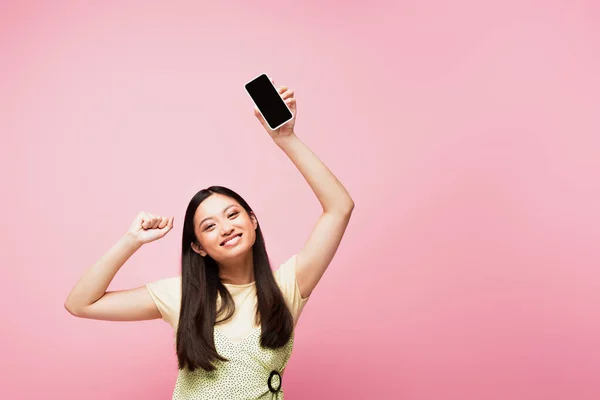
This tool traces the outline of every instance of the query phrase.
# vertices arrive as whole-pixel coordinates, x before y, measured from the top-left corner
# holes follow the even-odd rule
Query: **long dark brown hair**
[[[235,310],[235,304],[229,292],[220,279],[218,265],[209,255],[202,257],[191,248],[191,242],[198,243],[194,228],[194,215],[199,205],[207,198],[215,193],[227,196],[237,201],[249,215],[255,215],[246,201],[239,195],[230,189],[220,186],[212,186],[196,193],[189,203],[184,219],[182,243],[181,273],[182,291],[180,315],[176,338],[176,350],[180,369],[186,368],[191,371],[201,368],[210,372],[217,368],[212,364],[214,360],[229,361],[217,353],[214,342],[214,327],[216,322],[221,322],[231,318]],[[293,329],[293,319],[280,289],[274,278],[265,245],[264,238],[259,223],[256,232],[256,239],[252,249],[257,300],[256,323],[260,322],[261,330],[260,344],[264,347],[274,349],[284,346],[290,339]],[[220,310],[216,309],[217,293],[221,298]],[[217,316],[225,314],[224,318],[217,321]]]

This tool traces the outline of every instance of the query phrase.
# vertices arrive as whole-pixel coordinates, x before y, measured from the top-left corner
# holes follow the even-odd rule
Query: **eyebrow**
[[[223,210],[223,214],[225,214],[227,211],[228,210],[233,207],[235,207],[238,205],[233,204],[231,205],[230,205]],[[212,218],[213,217],[207,217],[200,222],[198,226],[200,227],[206,221]]]

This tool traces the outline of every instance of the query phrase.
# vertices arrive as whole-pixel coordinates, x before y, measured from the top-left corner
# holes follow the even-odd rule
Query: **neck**
[[[224,283],[238,285],[248,284],[254,282],[253,254],[251,249],[245,254],[240,256],[239,258],[227,260],[223,262],[219,262],[219,276]]]

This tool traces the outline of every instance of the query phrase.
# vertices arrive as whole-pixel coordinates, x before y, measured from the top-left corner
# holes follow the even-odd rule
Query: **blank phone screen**
[[[272,84],[267,75],[263,74],[245,85],[245,88],[264,117],[267,123],[272,129],[279,126],[293,117],[293,116],[280,96],[276,89]]]

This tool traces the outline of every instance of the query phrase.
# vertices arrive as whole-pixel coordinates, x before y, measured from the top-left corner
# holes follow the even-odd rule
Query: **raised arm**
[[[277,130],[270,129],[255,107],[255,114],[274,141],[286,154],[298,169],[305,179],[317,197],[322,207],[323,211],[304,246],[298,253],[296,263],[296,274],[301,296],[306,299],[313,291],[332,260],[340,244],[354,208],[354,202],[345,188],[319,158],[295,135],[294,128],[297,109],[293,91],[284,86],[277,89],[294,115],[292,120]]]
[[[66,310],[76,317],[112,321],[132,321],[156,319],[162,316],[147,290],[144,286],[127,290],[113,291],[107,291],[108,287],[116,274],[129,258],[144,244],[161,238],[173,228],[173,218],[159,217],[142,212],[135,219],[127,233],[83,275],[71,291],[64,304]]]

